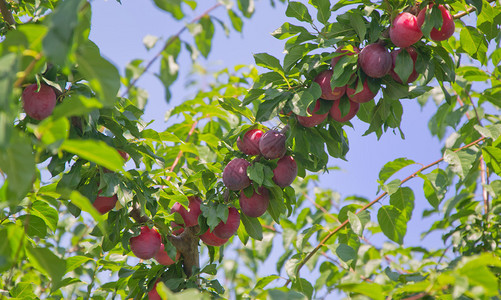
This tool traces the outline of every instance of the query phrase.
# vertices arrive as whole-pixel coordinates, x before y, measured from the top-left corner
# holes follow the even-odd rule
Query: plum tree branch
[[[9,9],[5,0],[0,0],[0,12],[5,22],[11,26],[16,24],[16,23],[11,11]]]
[[[299,273],[302,267],[324,246],[326,242],[342,229],[348,225],[349,221],[348,219],[341,224],[333,230],[329,232],[329,234],[323,238],[321,242],[299,263],[296,269],[296,276],[299,277]],[[411,179],[416,177],[419,173],[431,167],[436,165],[444,160],[443,157],[429,164],[422,167],[401,181],[400,186]],[[358,214],[366,210],[379,201],[389,193],[385,192],[364,206],[354,214]],[[482,137],[472,142],[453,151],[457,152],[470,147],[476,145],[485,140],[485,137]],[[291,281],[290,278],[283,286],[287,286]]]
[[[179,162],[182,156],[183,152],[183,150],[180,150],[169,170],[171,172],[172,172]],[[188,134],[188,135],[185,140],[185,143],[187,143],[193,134],[199,121],[200,120],[195,120],[195,121],[192,125]],[[169,175],[166,179],[168,181],[173,177]]]
[[[149,61],[145,67],[138,76],[131,81],[126,90],[122,93],[121,97],[125,97],[129,93],[131,88],[135,86],[137,82],[150,68],[154,63],[171,44],[173,44],[188,27],[191,24],[193,24],[200,20],[203,17],[207,15],[214,10],[223,5],[220,1],[214,5],[198,16],[193,19],[182,27],[175,35],[170,37],[167,41],[162,49]]]

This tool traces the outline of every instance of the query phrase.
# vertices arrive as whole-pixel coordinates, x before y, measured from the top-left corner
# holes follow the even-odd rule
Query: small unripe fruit
[[[98,196],[102,193],[99,191],[97,196],[93,204],[94,208],[100,213],[105,214],[114,208],[116,204],[118,199],[116,194],[110,197]]]
[[[259,141],[262,135],[263,135],[263,131],[259,129],[251,129],[244,134],[242,140],[239,136],[237,139],[237,146],[240,151],[245,154],[250,155],[256,155],[260,154],[259,147]]]
[[[397,46],[405,48],[410,46],[419,41],[422,37],[422,33],[416,17],[412,13],[404,12],[396,16],[390,28],[389,33],[391,41]]]
[[[259,148],[261,153],[265,158],[270,159],[282,158],[285,154],[287,149],[285,144],[286,140],[286,135],[276,130],[270,130],[265,132],[261,138],[259,142]]]
[[[350,107],[350,108],[347,114],[343,116],[342,115],[339,105],[342,100],[338,100],[340,101],[335,101],[329,112],[329,113],[332,118],[333,119],[338,122],[346,122],[352,119],[357,113],[359,109],[360,105],[357,103],[350,100],[348,100]]]
[[[200,207],[201,203],[201,198],[194,196],[188,197],[189,201],[188,207],[189,211],[184,208],[178,201],[173,205],[171,209],[171,214],[176,212],[180,214],[184,221],[186,227],[190,227],[198,225],[198,218],[201,213]]]
[[[179,260],[181,253],[179,252],[176,253],[176,256],[175,261],[170,258],[170,257],[165,250],[165,247],[163,243],[162,243],[158,252],[155,257],[155,260],[160,264],[167,266],[174,264],[175,262]]]
[[[414,47],[407,47],[409,48],[405,48],[413,61],[413,70],[411,74],[409,76],[406,82],[407,83],[413,82],[417,79],[419,75],[416,70],[415,67],[416,62],[418,54]],[[396,60],[398,55],[401,51],[401,49],[396,50],[391,52],[392,60],[392,68],[389,73],[392,78],[396,81],[400,83],[404,83],[403,82],[396,72],[394,70],[396,64]]]
[[[380,78],[384,76],[388,73],[391,68],[391,56],[387,50],[383,45],[378,43],[374,43],[367,46],[362,49],[358,57],[358,64],[367,75],[374,78]]]
[[[154,257],[158,252],[160,248],[161,241],[161,237],[159,233],[155,229],[151,229],[146,226],[141,227],[141,232],[138,236],[130,238],[129,242],[131,250],[136,257],[143,259],[149,259]]]
[[[214,235],[215,235],[221,239],[228,239],[236,233],[240,224],[240,215],[237,209],[233,207],[229,207],[228,216],[228,217],[225,224],[222,220],[213,230]]]
[[[338,100],[344,95],[346,88],[345,86],[341,87],[336,87],[333,89],[331,88],[331,84],[330,82],[332,77],[333,71],[331,70],[325,70],[320,73],[315,77],[314,81],[318,83],[319,84],[322,91],[320,98],[327,100]]]
[[[27,115],[34,119],[38,120],[42,120],[46,118],[51,115],[56,104],[57,100],[54,90],[49,86],[41,83],[39,92],[37,92],[38,84],[31,84],[23,90],[22,96],[23,108]]]
[[[223,239],[218,237],[213,233],[211,233],[208,229],[205,233],[199,236],[202,241],[207,245],[216,247],[224,245],[228,240],[229,239]]]
[[[312,113],[308,107],[308,112],[312,115],[310,116],[296,116],[298,121],[302,126],[307,127],[313,127],[320,124],[327,118],[328,112],[324,114],[317,114],[316,112],[320,109],[321,105],[321,104],[320,100],[317,100],[315,106]]]
[[[247,174],[247,169],[250,163],[244,159],[239,158],[235,158],[229,162],[227,166],[224,168],[222,177],[224,185],[230,190],[238,191],[243,189],[249,186],[251,182]]]
[[[430,33],[430,38],[435,41],[442,41],[446,40],[451,37],[454,33],[455,29],[455,25],[453,16],[450,13],[443,5],[439,5],[438,7],[441,13],[443,21],[440,30],[433,28]],[[425,20],[426,14],[427,9],[431,9],[431,6],[428,8],[420,11],[417,17],[417,22],[419,27],[421,28]]]
[[[359,54],[360,52],[360,51],[357,47],[353,47],[354,52],[352,52],[342,47],[336,49],[335,53],[346,53],[343,55],[337,56],[331,59],[331,65],[333,69],[339,60],[345,55],[354,56],[352,55]]]
[[[277,161],[277,167],[273,171],[274,174],[273,179],[276,184],[282,188],[289,186],[293,182],[297,175],[298,170],[296,162],[292,156],[285,156]]]
[[[350,100],[357,103],[363,103],[368,102],[373,99],[376,95],[378,93],[373,93],[369,87],[368,82],[366,79],[363,84],[363,88],[360,92],[356,93],[356,87],[355,89],[348,87],[347,90],[347,95]]]
[[[268,208],[269,202],[269,191],[264,187],[259,187],[258,192],[254,191],[252,196],[248,198],[242,190],[240,194],[239,202],[242,213],[250,217],[258,217],[264,214]]]

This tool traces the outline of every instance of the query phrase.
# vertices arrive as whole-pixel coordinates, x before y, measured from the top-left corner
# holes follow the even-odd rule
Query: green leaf
[[[359,283],[344,283],[336,286],[341,290],[352,293],[361,294],[367,296],[371,299],[376,300],[382,300],[386,299],[384,295],[385,293],[380,285],[376,283],[361,282]]]
[[[262,227],[260,223],[258,218],[255,218],[249,217],[244,214],[240,214],[242,222],[248,235],[254,239],[259,240],[261,241],[263,238]]]
[[[355,250],[350,246],[346,244],[340,244],[336,247],[335,252],[336,254],[340,259],[348,264],[350,264],[357,259],[357,254]]]
[[[41,218],[37,216],[29,214],[18,217],[18,221],[22,223],[25,228],[25,232],[31,237],[33,237],[37,236],[44,239],[47,234],[47,226],[44,220]]]
[[[275,221],[279,224],[280,222],[280,215],[285,213],[286,211],[286,207],[283,200],[283,194],[281,189],[277,186],[276,188],[271,188],[268,190],[272,193],[270,193],[270,198],[269,205],[267,210]]]
[[[34,288],[35,284],[34,283],[24,282],[20,282],[15,284],[13,289],[10,291],[11,295],[12,296],[18,299],[37,299],[37,297],[35,293],[34,292]]]
[[[232,97],[225,97],[220,99],[219,98],[219,102],[224,109],[231,112],[235,113],[237,115],[241,115],[247,118],[249,121],[254,122],[255,120],[254,116],[251,110],[246,106],[244,106],[240,100],[236,98]]]
[[[311,283],[307,280],[303,278],[296,278],[292,283],[292,289],[294,289],[302,293],[308,297],[308,299],[312,299],[314,289]]]
[[[328,24],[329,18],[331,17],[330,2],[329,0],[312,0],[311,3],[317,10],[317,20],[323,24],[325,25]]]
[[[279,60],[273,56],[272,56],[267,53],[259,53],[254,55],[253,54],[256,65],[275,71],[279,73],[280,74],[284,74],[284,70],[283,70]]]
[[[286,16],[289,17],[295,18],[300,21],[303,21],[311,23],[313,22],[311,15],[309,13],[307,8],[303,3],[290,1],[292,2],[289,2],[288,6],[286,10]]]
[[[474,27],[470,26],[466,26],[461,29],[460,35],[460,44],[462,49],[467,53],[474,58],[478,58],[481,62],[485,64],[486,60],[482,59],[487,51],[487,43],[483,34],[479,32],[479,30]]]
[[[14,53],[3,54],[0,58],[0,111],[10,112],[11,108],[11,95],[13,86],[16,79],[16,72],[13,72],[13,70],[17,70],[17,55]],[[5,138],[1,136],[5,133],[0,131],[0,146],[5,139]]]
[[[482,148],[482,152],[484,159],[486,163],[493,172],[500,176],[501,176],[501,149],[491,146],[486,146]]]
[[[354,233],[361,237],[363,233],[363,225],[361,221],[356,214],[355,214],[350,211],[348,211],[347,214],[350,225]]]
[[[93,42],[89,41],[80,45],[76,53],[76,58],[78,65],[78,70],[85,78],[89,83],[91,88],[97,93],[98,100],[108,107],[114,104],[117,97],[117,94],[120,87],[120,77],[117,68],[107,60],[101,56],[99,49]]]
[[[68,257],[66,260],[66,268],[65,273],[71,272],[77,268],[82,266],[89,261],[91,261],[94,259],[84,256],[71,256],[73,257]]]
[[[78,24],[78,11],[82,0],[76,0],[74,1],[64,1],[59,4],[56,9],[51,15],[50,21],[49,30],[43,40],[43,47],[44,53],[50,61],[61,66],[66,64],[67,57],[72,47],[74,32]]]
[[[254,12],[254,6],[255,8],[254,0],[238,0],[237,4],[239,9],[246,18],[250,18]]]
[[[393,175],[397,172],[405,167],[415,163],[414,161],[406,158],[398,158],[394,160],[385,164],[379,173],[379,180],[384,183],[385,182]]]
[[[289,72],[291,68],[295,66],[296,63],[306,55],[313,50],[318,48],[318,45],[310,43],[303,43],[305,44],[300,44],[292,47],[287,50],[287,53],[284,58],[284,69]]]
[[[199,24],[201,28],[195,32],[191,32],[194,34],[195,43],[198,49],[206,59],[211,50],[212,40],[214,33],[214,26],[211,19],[207,14],[200,19]]]
[[[0,227],[0,240],[3,241],[0,245],[0,271],[2,272],[6,271],[19,261],[23,257],[18,253],[23,253],[25,240],[25,235],[23,229],[19,226],[11,223],[4,226]]]
[[[169,13],[175,18],[180,21],[184,16],[184,14],[181,8],[181,0],[154,0],[154,2],[158,8],[159,8]]]
[[[177,80],[179,71],[179,66],[177,60],[179,54],[181,50],[181,42],[179,38],[175,37],[174,40],[170,40],[171,44],[162,52],[162,58],[160,64],[160,72],[157,76],[163,84],[165,89],[165,97],[166,101],[170,101],[171,97],[170,86]],[[170,38],[173,39],[173,37]]]
[[[41,218],[50,229],[54,232],[55,232],[57,228],[58,218],[59,216],[58,211],[47,203],[43,201],[36,201],[31,205],[32,214]]]
[[[350,20],[350,25],[354,28],[358,36],[360,41],[364,41],[367,30],[367,27],[365,23],[365,20],[361,14],[357,11],[353,12],[350,12],[350,17],[349,22]],[[406,51],[401,51],[404,52]]]
[[[294,25],[287,22],[285,22],[277,29],[273,32],[271,33],[275,38],[280,39],[286,39],[296,35],[299,33],[304,34],[308,34],[308,30],[305,28],[301,26]]]
[[[30,140],[22,135],[16,130],[13,134],[9,142],[5,147],[0,147],[0,169],[7,175],[7,179],[6,183],[7,187],[7,192],[9,196],[9,201],[16,201],[23,198],[31,188],[35,175],[35,160]]]
[[[254,290],[261,289],[265,288],[268,284],[275,280],[280,278],[280,276],[276,275],[270,275],[259,279],[254,288],[252,289]]]
[[[403,83],[407,83],[409,77],[412,73],[414,69],[414,63],[411,57],[408,52],[409,51],[399,51],[396,58],[394,70]]]
[[[233,10],[229,9],[228,8],[227,12],[233,27],[236,31],[241,32],[242,32],[243,25],[243,21],[242,20]]]
[[[390,197],[390,204],[405,213],[406,219],[408,222],[411,218],[414,207],[414,203],[415,199],[414,193],[412,189],[408,187],[401,187],[394,193]]]
[[[27,251],[27,256],[30,263],[39,271],[51,277],[53,282],[58,283],[62,278],[66,272],[66,261],[60,258],[53,253],[53,251],[47,248],[40,248],[29,245],[26,247]]]
[[[69,136],[70,126],[69,122],[67,118],[61,118],[54,120],[50,118],[45,119],[35,131],[35,133],[41,140],[44,144],[49,145],[53,143],[59,142],[60,143],[64,140]]]
[[[81,116],[86,115],[97,109],[99,109],[103,107],[102,103],[95,98],[88,98],[82,95],[72,95],[72,97],[66,97],[62,103],[57,105],[54,110],[52,115],[53,119],[63,118],[70,116]]]
[[[428,174],[418,174],[424,181],[423,185],[423,189],[426,197],[429,203],[436,209],[437,209],[447,190],[448,183],[448,179],[447,174],[442,169],[437,169]]]
[[[386,205],[381,207],[378,211],[377,218],[382,231],[388,238],[395,242],[399,244],[403,244],[403,239],[406,233],[407,225],[407,221],[406,214],[394,206],[390,205]]]
[[[112,171],[122,171],[123,169],[124,160],[116,150],[105,143],[101,141],[93,140],[65,140],[61,146],[62,150],[75,154],[82,158],[95,163],[108,169]]]

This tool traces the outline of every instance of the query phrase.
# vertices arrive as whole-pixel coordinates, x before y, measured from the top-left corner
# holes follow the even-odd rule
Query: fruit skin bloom
[[[56,95],[54,91],[49,85],[41,84],[39,92],[37,92],[38,87],[36,83],[30,85],[23,90],[22,96],[23,108],[27,115],[34,119],[38,120],[42,120],[46,118],[51,115],[57,101]]]

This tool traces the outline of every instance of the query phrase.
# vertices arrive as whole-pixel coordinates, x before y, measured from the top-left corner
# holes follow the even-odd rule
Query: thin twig
[[[471,7],[466,10],[462,12],[458,13],[454,15],[453,16],[454,19],[459,19],[464,16],[476,10],[476,8],[475,7]],[[496,0],[487,0],[488,3],[494,2]]]
[[[138,77],[137,77],[131,81],[126,90],[122,93],[121,97],[125,97],[130,91],[130,90],[137,82],[149,69],[153,64],[171,44],[178,39],[183,32],[188,28],[188,25],[192,24],[198,21],[203,17],[207,15],[218,7],[222,6],[221,1],[216,4],[208,9],[200,15],[196,17],[180,29],[174,36],[170,37],[162,49],[150,60],[145,67],[141,72]]]
[[[8,8],[7,4],[5,0],[0,0],[0,12],[5,22],[11,26],[15,25],[16,23],[11,11]]]
[[[37,62],[42,58],[42,54],[40,53],[38,53],[30,63],[25,70],[21,73],[23,75],[17,79],[14,84],[14,88],[15,86],[16,88],[21,86],[26,78],[31,72],[34,68]]]
[[[301,269],[306,263],[312,257],[321,249],[329,239],[346,226],[349,222],[349,220],[346,220],[327,235],[298,265],[296,271],[296,276],[298,276]],[[417,176],[421,172],[443,161],[443,157],[421,168],[400,182],[400,186],[411,179]],[[379,201],[389,193],[384,192],[374,200],[367,204],[354,214],[358,214],[366,210]],[[457,152],[475,145],[476,145],[486,139],[484,137],[477,139],[477,140],[455,150],[454,152]],[[290,278],[285,285],[286,286],[291,282]]]

